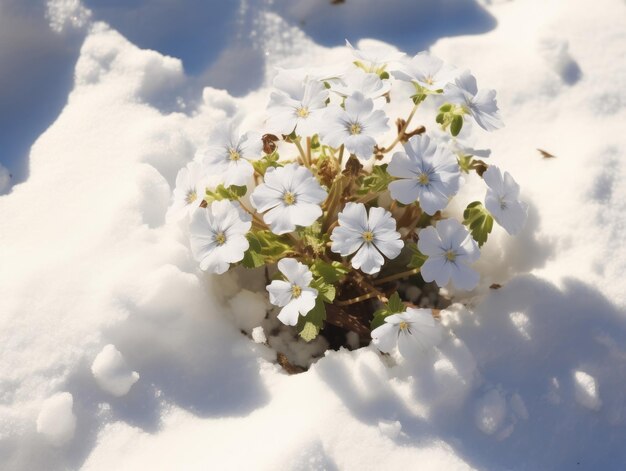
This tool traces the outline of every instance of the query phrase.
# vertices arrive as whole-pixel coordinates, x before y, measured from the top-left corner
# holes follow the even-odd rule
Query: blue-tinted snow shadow
[[[386,376],[372,369],[369,362],[350,366],[345,360],[331,354],[315,365],[315,370],[356,418],[374,427],[382,420],[400,420],[403,433],[393,440],[406,447],[441,440],[453,448],[456,455],[476,469],[617,469],[626,459],[623,439],[626,426],[626,347],[626,317],[596,288],[574,279],[565,279],[562,289],[536,277],[527,275],[516,278],[499,290],[493,292],[474,313],[466,312],[467,320],[454,328],[455,335],[467,346],[460,349],[448,340],[439,346],[453,366],[452,370],[434,366],[427,353],[390,373],[391,377],[409,384],[416,403],[428,409],[428,417],[423,419],[410,412],[405,405],[406,398],[389,387]],[[601,406],[596,410],[580,399],[580,387],[574,377],[575,371],[582,371],[596,379]],[[494,428],[490,435],[478,428],[479,422]],[[484,400],[495,389],[497,401]],[[479,415],[483,404],[487,407],[484,419]],[[467,368],[475,361],[479,369]]]
[[[444,37],[485,33],[495,27],[496,21],[483,7],[473,0],[400,0],[365,3],[361,0],[346,0],[342,3],[333,5],[330,1],[290,0],[275,0],[274,10],[304,30],[315,42],[327,46],[343,45],[346,38],[352,41],[356,41],[362,38],[375,38],[392,44],[410,54],[426,49],[438,39]]]
[[[0,163],[12,173],[11,185],[25,181],[28,176],[28,156],[30,147],[36,139],[56,118],[65,104],[73,83],[73,69],[78,55],[82,37],[79,33],[60,35],[51,30],[46,19],[44,2],[40,0],[0,0],[0,73]]]

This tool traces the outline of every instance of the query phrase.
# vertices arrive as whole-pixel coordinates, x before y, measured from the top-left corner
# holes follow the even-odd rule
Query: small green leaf
[[[362,195],[381,192],[387,189],[388,185],[393,181],[393,177],[387,172],[387,163],[382,165],[374,166],[370,174],[360,178],[357,194]]]
[[[452,119],[450,126],[450,131],[453,137],[454,136],[458,136],[462,128],[463,124],[463,119],[462,115],[455,115]]]
[[[305,321],[304,325],[299,333],[300,337],[306,342],[309,342],[315,339],[318,335],[320,330],[313,322]]]
[[[233,185],[226,188],[224,185],[220,184],[213,190],[206,189],[205,201],[206,200],[208,204],[214,201],[227,200],[237,200],[246,194],[247,190],[247,186],[237,186]]]
[[[370,324],[372,330],[378,327],[383,324],[386,317],[395,314],[404,312],[406,310],[406,306],[402,301],[398,293],[396,292],[390,297],[386,306],[378,310],[374,313],[373,318]]]
[[[463,224],[468,227],[474,239],[480,247],[487,241],[488,235],[491,231],[493,227],[493,218],[479,200],[474,202],[470,203],[464,211],[463,216],[464,217]]]
[[[246,236],[249,243],[249,249],[245,252],[241,264],[247,268],[256,268],[267,263],[274,263],[291,252],[291,246],[287,240],[280,236],[274,234],[266,229],[261,231],[251,231]]]
[[[438,113],[436,117],[436,122],[439,124],[443,125],[445,120],[445,116],[444,113]]]
[[[452,108],[452,104],[448,103],[446,103],[439,108],[439,111],[442,113],[446,113],[450,112]]]
[[[390,314],[396,313],[400,313],[406,311],[406,307],[402,301],[398,293],[394,292],[390,297],[388,301],[387,308]]]
[[[389,73],[386,71],[382,71],[380,74],[380,79],[384,80],[385,79],[389,79],[390,77]]]
[[[269,167],[279,167],[282,165],[278,162],[279,160],[279,154],[275,151],[270,154],[266,155],[260,159],[252,161],[251,162],[256,172],[262,175],[264,175]]]
[[[411,251],[411,259],[407,266],[410,268],[420,268],[424,264],[428,257],[420,252],[415,243],[411,243],[407,245]]]
[[[311,283],[311,287],[312,287],[318,291],[318,295],[326,302],[331,303],[334,301],[336,294],[336,290],[334,285],[326,283],[320,278],[318,278]]]
[[[342,280],[346,276],[349,271],[341,262],[334,261],[330,263],[324,261],[318,258],[311,267],[312,272],[316,277],[320,277],[327,283],[334,284]]]
[[[323,325],[326,318],[326,310],[324,302],[320,297],[317,297],[314,308],[305,315],[307,316],[301,316],[298,321],[297,329],[301,338],[307,342],[309,342],[316,338]]]

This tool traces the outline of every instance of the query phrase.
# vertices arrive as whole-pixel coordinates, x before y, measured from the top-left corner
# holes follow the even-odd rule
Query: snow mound
[[[120,397],[126,395],[132,386],[138,381],[140,376],[137,372],[130,370],[122,354],[116,349],[114,345],[110,344],[105,346],[95,359],[92,365],[91,370],[96,380],[102,389],[116,396]]]
[[[76,417],[72,411],[73,403],[73,398],[71,394],[66,392],[58,393],[44,401],[36,422],[37,428],[37,432],[45,436],[50,443],[55,446],[61,446],[71,441],[74,436],[76,425]]]
[[[409,360],[381,355],[371,347],[327,352],[325,340],[302,344],[265,312],[263,276],[239,270],[218,278],[201,273],[191,258],[183,227],[164,223],[176,171],[190,160],[214,125],[242,111],[250,127],[260,124],[269,89],[265,86],[240,99],[209,86],[183,109],[187,83],[180,60],[138,48],[101,22],[90,26],[76,66],[74,87],[60,116],[32,147],[30,179],[0,199],[0,251],[0,461],[4,470],[269,469],[404,469],[416,462],[425,469],[576,469],[612,469],[626,460],[622,437],[626,421],[626,323],[623,281],[626,253],[618,242],[623,240],[626,138],[621,128],[626,116],[626,63],[614,59],[626,55],[621,0],[598,0],[597,9],[557,0],[538,18],[545,1],[523,0],[493,4],[490,8],[499,26],[484,36],[440,39],[432,51],[457,65],[471,67],[481,82],[497,88],[507,127],[488,141],[494,150],[492,159],[517,177],[531,206],[528,228],[515,240],[495,228],[483,252],[483,284],[471,298],[461,298],[442,313],[443,341],[424,355]],[[300,33],[289,38],[307,53],[300,57],[282,56],[279,43],[265,64],[300,65],[306,60],[314,64],[350,55],[344,48],[325,49]],[[558,30],[561,41],[553,50],[579,65],[580,79],[568,84],[536,50],[546,31]],[[100,352],[105,354],[94,368],[110,388],[109,368],[126,362],[142,376],[121,398],[101,390],[89,367]],[[277,362],[276,351],[284,353],[292,363],[311,367],[305,373],[289,376]],[[541,160],[536,147],[555,153],[556,159]],[[273,13],[274,35],[285,22]],[[125,386],[133,379],[132,369],[124,366]],[[534,27],[519,28],[521,18]]]

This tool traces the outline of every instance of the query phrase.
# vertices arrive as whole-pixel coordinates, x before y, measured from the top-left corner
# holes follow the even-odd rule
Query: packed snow
[[[195,48],[195,71],[173,55],[185,41],[160,47],[152,30],[131,27],[138,14],[156,14],[147,3],[126,9],[96,1],[52,0],[29,10],[34,38],[54,38],[58,64],[69,67],[77,53],[70,93],[58,72],[44,106],[34,100],[2,100],[3,136],[25,123],[14,103],[32,111],[32,121],[9,146],[13,154],[0,154],[0,241],[0,466],[1,470],[342,469],[624,469],[626,459],[626,292],[624,288],[626,207],[626,4],[620,0],[598,0],[592,5],[564,0],[456,1],[452,2],[349,0],[339,5],[301,0],[221,2],[212,7],[198,1],[180,2],[205,18],[223,15],[210,50]],[[323,337],[307,344],[266,313],[269,306],[262,274],[236,270],[218,277],[202,273],[192,256],[182,223],[165,220],[177,173],[206,143],[212,129],[239,112],[248,127],[261,126],[275,67],[313,65],[351,59],[345,36],[355,44],[379,41],[413,54],[426,47],[446,61],[472,70],[481,84],[496,89],[505,128],[481,137],[477,145],[493,149],[489,161],[514,175],[530,208],[527,225],[516,238],[496,226],[476,265],[482,280],[470,294],[450,291],[455,303],[441,313],[441,343],[412,358],[381,354],[373,346],[330,352]],[[11,18],[27,18],[14,1],[0,2],[0,27]],[[17,159],[26,139],[42,130],[47,115],[51,125],[33,142],[28,159]],[[306,372],[291,375],[276,361],[278,352]],[[17,59],[4,42],[0,47],[0,68]],[[172,28],[171,12],[162,6],[160,21]],[[0,28],[0,38],[17,36],[15,29]],[[42,88],[42,68],[30,78]],[[38,48],[24,43],[17,49],[25,54]],[[537,148],[556,156],[543,159]]]

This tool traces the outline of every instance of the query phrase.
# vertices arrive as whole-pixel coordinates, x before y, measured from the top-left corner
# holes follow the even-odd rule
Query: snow
[[[64,392],[56,394],[44,401],[36,421],[37,428],[37,432],[45,436],[48,441],[54,446],[58,447],[64,445],[72,439],[74,435],[76,427],[76,417],[72,411],[73,403],[72,393]]]
[[[99,386],[104,390],[116,396],[120,397],[126,395],[134,383],[138,381],[140,377],[138,373],[130,370],[122,354],[116,349],[114,345],[110,344],[105,346],[95,359],[92,365],[91,370]]]
[[[103,8],[96,2],[50,2],[49,21],[65,28],[54,34],[44,22],[2,5],[0,36],[18,34],[4,27],[9,17],[30,24],[41,46],[0,46],[6,64],[47,45],[69,66],[76,51],[73,85],[52,81],[47,99],[31,105],[60,113],[30,149],[28,179],[21,173],[10,193],[0,197],[0,447],[2,470],[269,469],[405,469],[418,462],[425,469],[619,469],[626,459],[623,443],[626,426],[626,294],[625,204],[626,32],[622,26],[626,5],[619,0],[598,0],[592,9],[580,2],[527,0],[484,2],[418,2],[424,12],[432,11],[433,27],[410,28],[414,2],[399,0],[391,10],[384,1],[353,0],[332,8],[324,2],[245,2],[245,15],[229,2],[222,18],[240,18],[242,30],[257,37],[251,49],[243,36],[230,40],[227,21],[211,33],[216,41],[203,59],[197,49],[195,77],[187,69],[188,60],[165,55],[146,29],[133,30],[132,18],[148,6]],[[342,41],[370,35],[413,53],[431,44],[433,54],[476,73],[480,86],[496,89],[506,128],[480,137],[478,145],[494,149],[490,161],[511,172],[531,207],[526,229],[516,238],[495,227],[477,266],[483,280],[475,291],[441,312],[445,335],[440,345],[418,358],[384,357],[371,347],[329,352],[323,338],[306,345],[268,316],[263,274],[238,271],[219,277],[201,273],[191,257],[183,226],[164,222],[177,170],[187,163],[215,125],[240,111],[251,128],[261,123],[274,67],[350,59]],[[276,363],[276,350],[284,353],[292,364],[311,368],[303,374],[289,375]],[[167,8],[161,19],[171,37],[184,38],[185,23],[167,22]],[[190,1],[198,18],[219,17],[220,12]],[[26,100],[1,119],[15,129]],[[41,133],[44,115],[33,113],[28,133]],[[101,20],[106,16],[141,48]],[[25,163],[3,158],[9,173]],[[475,182],[458,196],[461,211]],[[55,72],[52,63],[44,60],[38,73]],[[542,160],[537,147],[557,156]],[[184,51],[181,40],[165,52]]]

